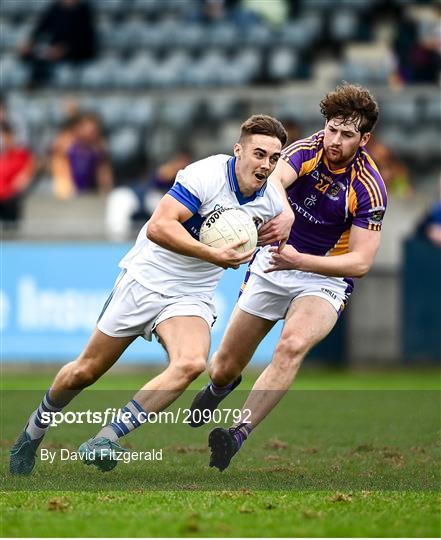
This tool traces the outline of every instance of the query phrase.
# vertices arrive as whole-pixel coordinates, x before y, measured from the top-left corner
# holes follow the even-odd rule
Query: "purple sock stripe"
[[[241,447],[246,438],[244,434],[240,431],[237,431],[234,435],[235,438],[237,442],[239,448]]]
[[[214,384],[216,383],[211,382],[211,386],[213,390],[217,391],[230,390],[232,387],[234,383],[234,382],[227,384],[229,385],[223,386],[218,386]]]

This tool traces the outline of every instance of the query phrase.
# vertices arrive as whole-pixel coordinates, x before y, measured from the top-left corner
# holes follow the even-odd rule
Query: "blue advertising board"
[[[81,351],[95,325],[97,318],[119,272],[118,262],[131,246],[121,245],[85,243],[79,244],[43,244],[4,242],[2,246],[0,294],[1,355],[2,361],[62,361],[75,358]],[[244,267],[237,271],[229,270],[225,273],[217,290],[215,300],[218,318],[212,333],[212,351],[216,349],[224,332],[230,314],[235,304],[245,271]],[[155,339],[150,343],[139,337],[123,355],[122,362],[158,362],[165,358],[165,353]],[[257,361],[266,362],[270,360],[280,329],[280,324],[261,345],[255,357]]]

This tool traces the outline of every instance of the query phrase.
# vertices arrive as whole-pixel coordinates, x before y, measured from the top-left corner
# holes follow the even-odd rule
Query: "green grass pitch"
[[[437,537],[441,535],[440,488],[440,415],[439,372],[432,369],[361,373],[317,371],[305,369],[280,404],[252,435],[224,473],[208,468],[207,436],[213,425],[194,430],[181,423],[146,425],[122,440],[129,450],[163,449],[163,461],[121,463],[111,473],[103,473],[74,461],[38,462],[33,474],[27,478],[10,477],[8,470],[8,449],[49,383],[52,375],[3,371],[2,381],[1,457],[2,477],[1,535],[11,537],[156,537],[316,536]],[[74,401],[68,410],[104,409],[126,403],[136,389],[152,376],[153,371],[141,371],[130,374],[109,374]],[[99,427],[85,424],[53,427],[42,445],[57,454],[62,447],[74,451],[80,443],[98,431]],[[239,388],[224,402],[227,409],[241,406],[256,375],[251,371]],[[207,379],[199,379],[171,408],[188,407],[195,392]]]

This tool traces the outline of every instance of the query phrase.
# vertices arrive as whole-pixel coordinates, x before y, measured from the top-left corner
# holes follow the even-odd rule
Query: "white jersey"
[[[267,182],[262,188],[250,197],[243,197],[239,190],[237,179],[235,173],[235,158],[227,155],[215,155],[189,165],[178,173],[174,184],[168,193],[192,211],[194,215],[182,224],[194,238],[199,239],[199,231],[204,218],[211,212],[220,208],[239,208],[251,216],[258,227],[281,213],[283,206],[281,197],[277,189],[271,182]],[[146,237],[148,221],[141,230],[134,246],[119,263],[120,268],[125,268],[132,277],[146,288],[168,296],[191,295],[211,298],[224,270],[220,267],[200,259],[175,253],[156,244]]]

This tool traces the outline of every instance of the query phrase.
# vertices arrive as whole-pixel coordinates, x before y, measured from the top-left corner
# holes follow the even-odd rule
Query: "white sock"
[[[135,429],[147,421],[147,414],[138,402],[133,399],[127,403],[127,405],[118,411],[117,418],[108,425],[103,428],[96,436],[95,438],[104,437],[114,442]],[[124,414],[124,418],[122,418],[122,414]]]
[[[43,417],[43,413],[60,412],[63,407],[58,406],[49,398],[50,388],[46,393],[37,410],[34,411],[30,417],[26,428],[26,432],[30,437],[32,439],[37,439],[43,436],[47,431],[49,429],[51,420],[46,418],[46,414]]]

